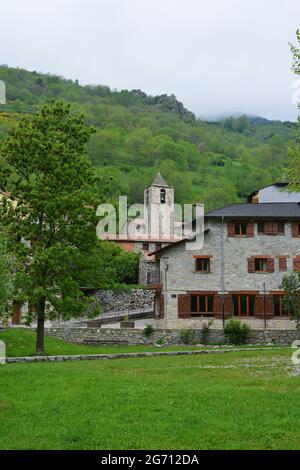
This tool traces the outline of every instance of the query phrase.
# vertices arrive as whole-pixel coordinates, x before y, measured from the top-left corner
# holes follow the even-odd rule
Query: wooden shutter
[[[214,298],[214,316],[217,318],[222,318],[223,316],[223,299],[221,295],[215,295]]]
[[[292,223],[291,226],[292,237],[299,237],[299,224],[297,223]]]
[[[191,295],[178,295],[178,318],[182,319],[191,317]]]
[[[264,318],[264,296],[260,295],[256,295],[255,300],[255,317],[260,318]]]
[[[268,258],[267,261],[267,272],[270,273],[274,273],[275,271],[275,260],[272,258]]]
[[[252,223],[248,223],[247,226],[247,232],[246,232],[248,237],[254,237],[254,224]]]
[[[265,301],[266,307],[266,314],[267,318],[273,318],[274,316],[274,302],[273,295],[266,295]]]
[[[275,224],[267,222],[264,225],[264,231],[266,235],[273,235],[273,225]]]
[[[234,237],[235,235],[235,223],[228,223],[227,225],[228,237]]]
[[[254,273],[255,271],[255,259],[253,258],[249,258],[248,261],[248,273]]]
[[[224,307],[226,318],[229,318],[233,316],[233,306],[232,295],[228,294],[229,295],[225,295],[224,303]]]
[[[293,268],[294,272],[300,272],[300,258],[294,258],[293,261]]]
[[[159,318],[162,319],[164,318],[164,296],[161,292],[159,300]]]
[[[279,271],[284,272],[288,271],[287,270],[287,258],[285,257],[280,257],[279,260]]]

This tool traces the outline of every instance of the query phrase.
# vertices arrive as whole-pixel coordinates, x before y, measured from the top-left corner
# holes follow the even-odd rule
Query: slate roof
[[[158,173],[155,178],[152,184],[152,186],[156,186],[161,187],[170,188],[170,187],[160,173]]]
[[[251,203],[247,204],[232,204],[216,210],[206,213],[205,217],[212,218],[228,217],[233,218],[239,218],[237,217],[246,218],[271,218],[275,219],[278,218],[282,219],[289,218],[300,218],[300,203],[294,202],[292,203],[261,203],[255,204]]]

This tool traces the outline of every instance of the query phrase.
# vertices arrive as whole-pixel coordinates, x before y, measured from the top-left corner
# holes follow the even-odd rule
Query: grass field
[[[107,346],[93,346],[68,343],[54,338],[46,337],[45,340],[45,353],[48,355],[65,355],[88,354],[106,354],[126,352],[164,351],[185,350],[193,350],[200,349],[199,347],[187,346],[171,346],[158,348],[154,346],[125,346],[121,347]],[[35,333],[22,329],[8,329],[0,333],[0,340],[4,341],[6,345],[6,351],[7,357],[14,357],[35,356]]]
[[[291,349],[231,353],[227,355],[142,358],[126,360],[4,365],[0,367],[0,449],[198,449],[300,449],[300,377],[291,362]]]

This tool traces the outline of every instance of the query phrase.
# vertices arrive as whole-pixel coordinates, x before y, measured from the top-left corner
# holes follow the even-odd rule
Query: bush
[[[202,342],[205,346],[206,345],[209,343],[210,329],[213,324],[213,320],[209,320],[209,322],[204,324],[201,330],[201,334]]]
[[[226,324],[224,330],[224,331],[226,338],[230,344],[237,345],[246,343],[247,339],[249,338],[250,332],[250,328],[248,325],[244,324],[237,320],[229,320]]]
[[[151,325],[146,325],[144,329],[144,334],[148,339],[154,332],[154,327]]]
[[[181,339],[183,343],[187,345],[192,344],[194,343],[195,339],[195,333],[193,330],[189,329],[185,330],[182,330],[181,333]]]

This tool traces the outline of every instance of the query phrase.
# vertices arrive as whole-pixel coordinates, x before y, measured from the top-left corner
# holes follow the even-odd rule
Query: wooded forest
[[[94,126],[96,130],[89,143],[89,155],[106,190],[106,200],[114,200],[120,195],[128,195],[129,203],[143,202],[144,187],[151,183],[156,173],[160,171],[168,182],[175,187],[176,203],[204,203],[207,210],[236,202],[244,202],[247,195],[258,188],[282,179],[283,170],[287,163],[287,144],[296,140],[298,132],[298,123],[271,121],[258,117],[230,117],[221,122],[202,122],[172,95],[150,96],[140,90],[111,90],[109,86],[99,85],[81,86],[78,81],[68,80],[62,77],[0,66],[0,80],[5,81],[7,90],[7,105],[0,105],[0,141],[4,138],[9,128],[26,113],[34,113],[43,104],[56,100],[62,100],[71,104],[73,112],[84,114],[87,123]],[[9,189],[10,180],[5,182],[5,189]]]

